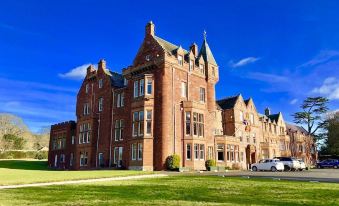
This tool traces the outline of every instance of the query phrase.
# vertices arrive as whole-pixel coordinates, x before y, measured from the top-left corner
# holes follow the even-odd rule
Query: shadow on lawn
[[[47,161],[29,160],[0,160],[0,168],[14,169],[27,170],[49,170],[47,163]]]

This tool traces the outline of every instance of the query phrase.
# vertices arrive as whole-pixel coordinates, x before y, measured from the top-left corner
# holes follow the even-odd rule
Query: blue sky
[[[220,67],[220,81],[216,87],[218,99],[223,97],[241,93],[245,98],[253,97],[258,111],[262,112],[267,105],[274,112],[282,111],[286,120],[291,121],[291,114],[298,110],[298,106],[305,97],[321,95],[331,99],[330,106],[331,110],[339,109],[339,1],[259,1],[174,1],[169,4],[158,1],[46,1],[22,0],[10,1],[3,0],[0,4],[0,112],[13,113],[22,117],[33,131],[38,131],[42,127],[65,120],[75,119],[75,104],[77,91],[81,83],[81,73],[88,63],[96,64],[101,58],[105,59],[111,70],[118,71],[130,65],[143,39],[145,24],[152,19],[156,26],[156,35],[187,49],[192,42],[202,45],[203,31],[207,30],[207,40]]]

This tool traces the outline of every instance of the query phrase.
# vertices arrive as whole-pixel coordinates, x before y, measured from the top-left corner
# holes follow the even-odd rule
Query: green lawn
[[[141,174],[146,174],[146,172],[139,171],[121,170],[103,170],[81,171],[66,171],[48,170],[46,161],[32,160],[0,160],[0,185],[24,184],[28,183],[60,181],[67,180],[71,180],[86,179],[106,177],[123,176]],[[1,200],[0,203],[1,206]]]
[[[339,185],[332,183],[317,183],[285,181],[278,181],[266,179],[227,178],[212,176],[171,176],[162,178],[124,181],[116,181],[101,183],[84,184],[74,185],[54,186],[34,188],[26,188],[7,190],[0,190],[0,205],[109,205],[284,205],[339,205]]]

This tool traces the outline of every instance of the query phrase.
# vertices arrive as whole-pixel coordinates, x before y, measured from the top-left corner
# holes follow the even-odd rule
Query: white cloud
[[[229,63],[230,67],[235,68],[241,67],[255,62],[259,60],[261,58],[253,57],[246,57],[248,58],[244,58],[240,60],[237,62],[233,62],[233,61],[232,59]]]
[[[290,103],[292,105],[296,104],[298,101],[298,100],[299,99],[295,98],[291,100]]]
[[[322,50],[314,57],[310,60],[298,66],[297,68],[304,67],[314,66],[316,65],[325,63],[336,57],[339,57],[339,51],[331,50]]]
[[[272,83],[278,83],[287,82],[288,80],[288,78],[284,76],[273,74],[257,72],[250,72],[246,77],[250,79],[252,79],[265,82]]]
[[[324,95],[330,99],[339,99],[339,79],[338,79],[335,77],[329,77],[325,79],[323,83],[320,87],[317,87],[312,90],[313,93],[315,93],[319,94]]]
[[[81,80],[86,76],[87,68],[92,64],[84,64],[82,65],[77,67],[70,70],[70,71],[63,74],[60,74],[57,76],[68,79]]]

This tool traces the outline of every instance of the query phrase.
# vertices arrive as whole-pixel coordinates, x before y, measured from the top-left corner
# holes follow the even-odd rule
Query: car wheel
[[[317,168],[319,169],[323,168],[319,165],[317,165]]]
[[[290,171],[291,169],[289,166],[285,165],[284,166],[284,171]]]
[[[337,169],[338,167],[339,166],[334,166],[334,169]]]
[[[276,172],[277,171],[276,167],[272,166],[271,169],[272,172]]]
[[[252,169],[252,171],[257,171],[257,167],[255,166],[253,166]]]

